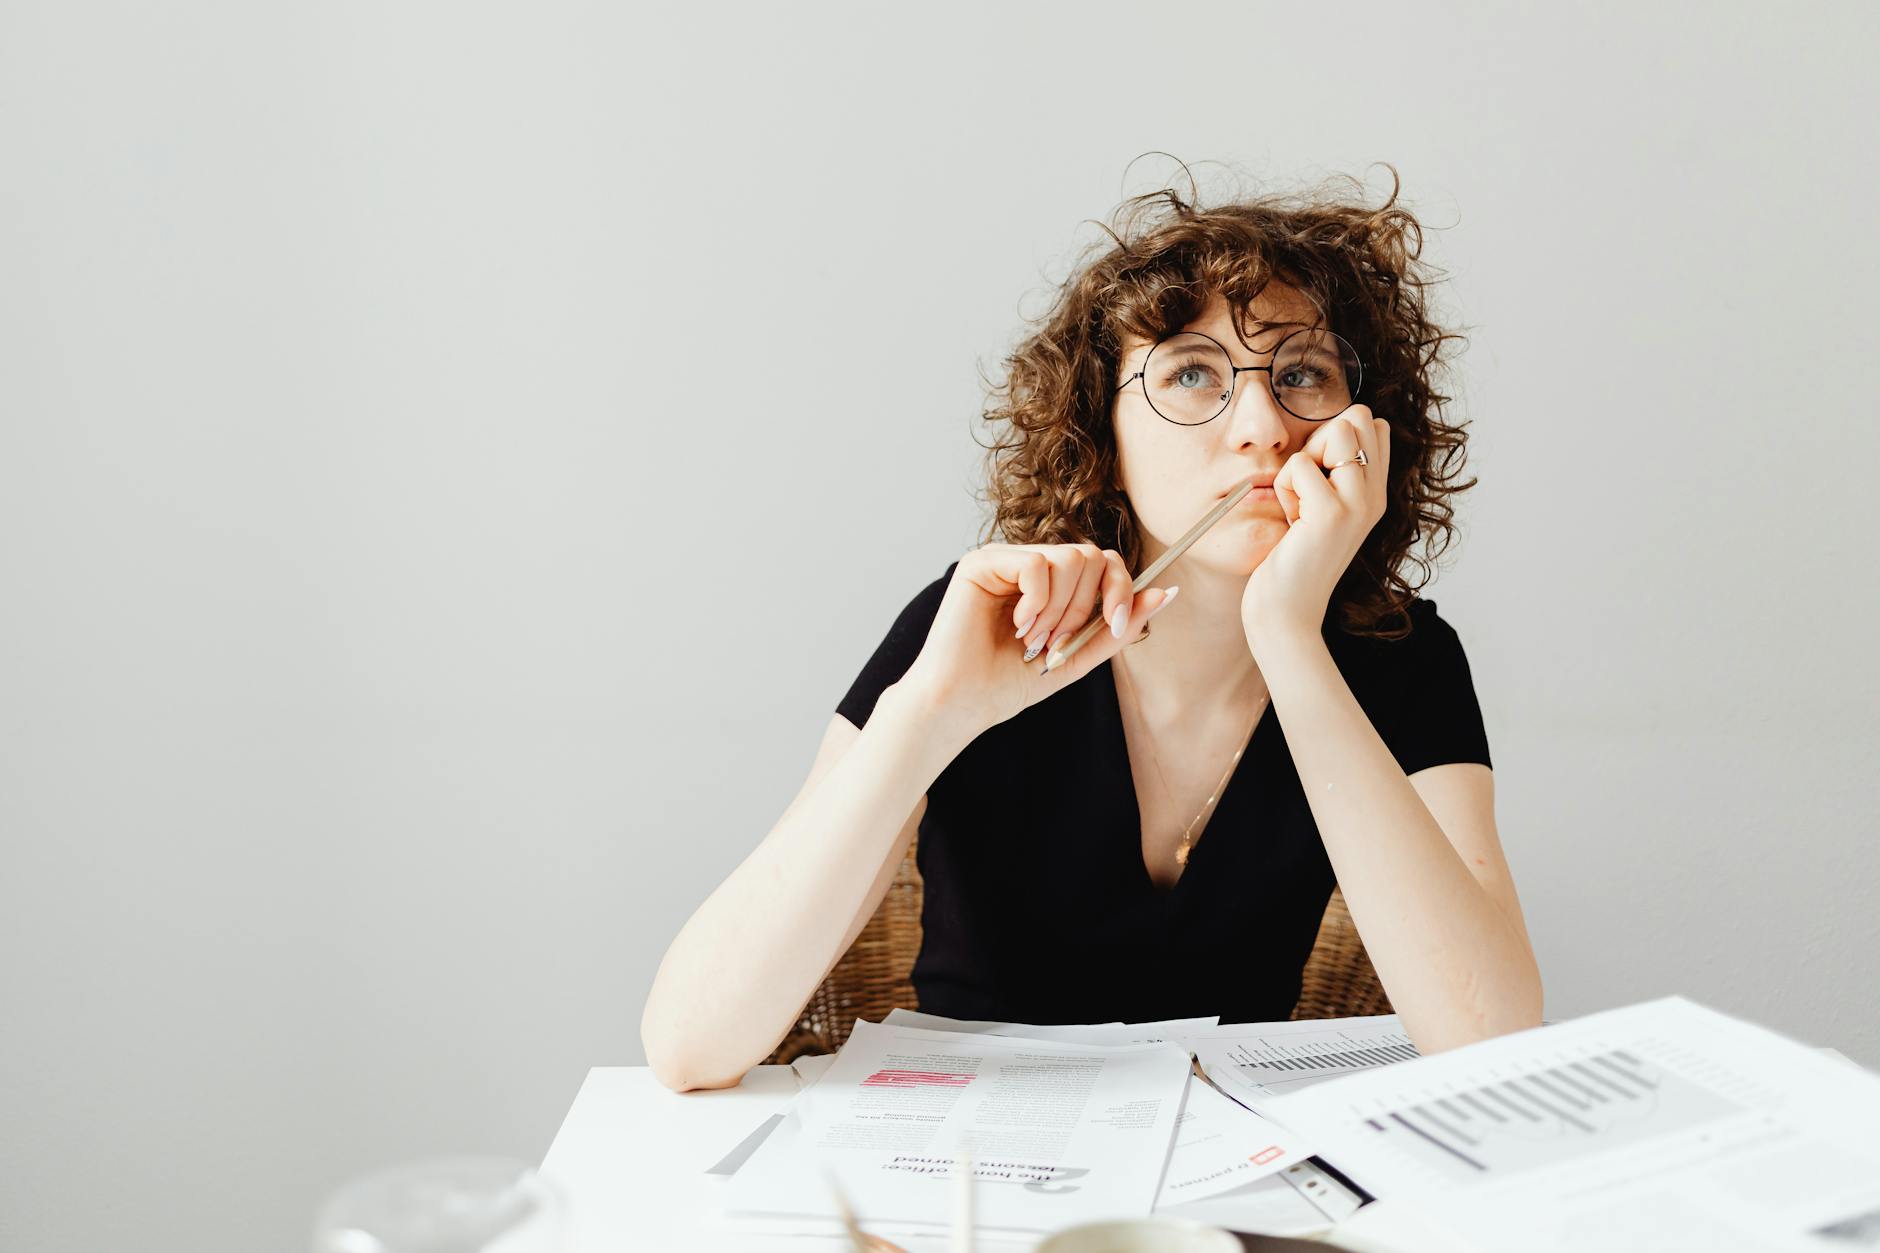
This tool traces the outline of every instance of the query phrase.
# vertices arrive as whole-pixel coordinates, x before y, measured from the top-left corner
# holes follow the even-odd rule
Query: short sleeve
[[[1413,632],[1402,640],[1388,642],[1385,648],[1392,679],[1385,686],[1391,695],[1376,728],[1407,775],[1442,763],[1471,762],[1492,766],[1482,711],[1473,685],[1471,670],[1459,633],[1438,614],[1435,601],[1418,598],[1409,607]]]
[[[865,726],[882,692],[905,674],[922,649],[947,587],[958,564],[957,560],[949,566],[945,574],[919,591],[901,612],[836,707],[836,711],[858,728]]]

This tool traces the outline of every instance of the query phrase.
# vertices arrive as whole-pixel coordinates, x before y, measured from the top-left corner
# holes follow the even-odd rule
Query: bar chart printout
[[[1257,1109],[1266,1101],[1339,1076],[1417,1058],[1418,1054],[1395,1014],[1371,1017],[1253,1024],[1227,1024],[1182,1037],[1182,1042],[1195,1053],[1208,1077],[1241,1102]]]
[[[1563,1053],[1529,1069],[1507,1068],[1473,1082],[1410,1088],[1375,1107],[1357,1109],[1364,1125],[1386,1151],[1454,1182],[1556,1162],[1590,1151],[1689,1128],[1743,1112],[1742,1107],[1622,1048]]]
[[[1491,1038],[1276,1099],[1271,1114],[1384,1203],[1354,1213],[1345,1225],[1353,1240],[1410,1241],[1464,1253],[1518,1249],[1525,1253],[1643,1250],[1658,1252],[1880,1247],[1880,1077],[1773,1031],[1674,996]]]

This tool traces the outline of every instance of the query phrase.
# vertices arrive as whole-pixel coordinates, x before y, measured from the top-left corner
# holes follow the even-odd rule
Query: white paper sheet
[[[718,1230],[750,1237],[805,1236],[842,1237],[847,1230],[835,1215],[832,1201],[815,1214],[809,1206],[798,1207],[805,1212],[787,1213],[738,1209],[745,1191],[726,1179],[720,1212],[710,1220]],[[779,1124],[752,1157],[753,1170],[779,1172],[777,1186],[789,1186],[793,1180],[809,1197],[828,1197],[827,1185],[814,1160],[803,1145],[801,1116],[792,1108],[785,1111]],[[949,1222],[887,1219],[866,1219],[867,1232],[904,1242],[911,1236],[931,1240],[945,1239],[950,1233]],[[1015,1247],[1028,1249],[1038,1241],[1036,1233],[1029,1230],[992,1231],[980,1222],[974,1227],[983,1245],[1002,1240],[1016,1241]]]
[[[831,1169],[863,1221],[946,1222],[951,1207],[955,1154],[964,1142],[974,1147],[977,1221],[986,1228],[1040,1231],[1101,1219],[1148,1215],[1152,1207],[1190,1071],[1188,1051],[1173,1043],[1097,1046],[861,1023],[820,1080],[797,1095],[791,1113],[728,1182],[726,1213],[828,1215],[834,1208],[821,1171]]]
[[[1554,1251],[1872,1248],[1880,1233],[1880,1078],[1766,1029],[1674,997],[1505,1036],[1302,1090],[1271,1103],[1273,1113],[1384,1203],[1349,1220],[1352,1237],[1438,1232],[1449,1249]]]
[[[1188,1084],[1156,1205],[1160,1209],[1237,1189],[1307,1158],[1311,1151],[1298,1136],[1227,1098],[1203,1080]],[[884,1023],[968,1033],[1106,1045],[1174,1040],[1218,1026],[1218,1016],[1126,1024],[1045,1025],[956,1019],[897,1008],[886,1016]]]
[[[1312,1152],[1301,1137],[1224,1096],[1199,1076],[1190,1078],[1162,1183],[1155,1202],[1157,1210],[1231,1191],[1305,1160]]]
[[[884,1019],[884,1023],[974,1034],[994,1034],[1094,1044],[1143,1043],[1175,1039],[1182,1032],[1203,1029],[1218,1023],[1218,1016],[1134,1024],[1108,1024],[1039,1026],[1003,1022],[961,1020],[895,1008]],[[773,1115],[759,1126],[720,1163],[710,1168],[710,1173],[732,1175],[755,1147],[778,1123],[781,1115]],[[801,1056],[789,1064],[798,1078],[799,1091],[816,1083],[835,1060],[835,1053]],[[1033,1031],[1052,1033],[1041,1037],[1030,1037]]]
[[[1249,1108],[1265,1112],[1268,1100],[1330,1079],[1415,1058],[1418,1054],[1396,1015],[1336,1019],[1227,1024],[1182,1033],[1180,1040],[1193,1051],[1206,1074],[1226,1093]]]
[[[794,1060],[790,1065],[798,1080],[799,1090],[809,1087],[821,1078],[835,1058],[835,1054],[820,1054],[800,1057]]]
[[[1154,1213],[1216,1225],[1232,1231],[1295,1237],[1320,1234],[1358,1210],[1358,1199],[1310,1162],[1304,1162],[1208,1198],[1168,1205],[1158,1204]]]
[[[1204,1198],[1168,1203],[1157,1200],[1153,1213],[1216,1225],[1236,1231],[1295,1236],[1323,1233],[1358,1208],[1356,1199],[1307,1161]],[[845,1229],[834,1219],[809,1216],[759,1216],[722,1212],[712,1220],[719,1229],[755,1238],[800,1235],[840,1237]],[[942,1223],[884,1220],[867,1222],[868,1231],[912,1245],[917,1240],[946,1241],[950,1230]],[[1036,1233],[1023,1231],[995,1232],[981,1224],[976,1227],[975,1248],[1031,1250],[1037,1239]],[[801,1153],[801,1120],[792,1112],[784,1113],[774,1134],[779,1141],[772,1151],[786,1161]],[[1206,1086],[1198,1078],[1190,1078],[1190,1091]]]
[[[954,1019],[895,1007],[883,1020],[884,1025],[908,1026],[972,1034],[986,1034],[1093,1044],[1117,1044],[1177,1040],[1187,1034],[1204,1030],[1218,1025],[1218,1015],[1203,1017],[1130,1024],[1117,1023],[1101,1024],[1052,1025]]]

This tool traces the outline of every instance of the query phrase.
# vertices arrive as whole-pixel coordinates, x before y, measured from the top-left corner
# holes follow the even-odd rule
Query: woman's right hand
[[[1131,597],[1132,578],[1118,552],[1088,544],[991,544],[965,553],[951,577],[923,648],[900,683],[925,691],[978,732],[998,724],[1077,681],[1140,637],[1144,622],[1167,601],[1173,589],[1151,588]],[[1068,642],[1098,611],[1109,624],[1120,609],[1125,615],[1120,639],[1106,624],[1066,662],[1045,676],[1041,673],[1052,646]],[[1029,662],[1024,659],[1030,644],[1043,638],[1044,645]]]

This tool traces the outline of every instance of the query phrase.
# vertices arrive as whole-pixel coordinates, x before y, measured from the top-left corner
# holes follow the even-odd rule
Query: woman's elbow
[[[726,1071],[721,1067],[715,1068],[700,1057],[697,1049],[682,1042],[668,1040],[656,1026],[642,1023],[642,1043],[649,1069],[662,1085],[675,1092],[736,1087],[741,1083],[749,1068]]]
[[[718,1079],[699,1076],[679,1065],[674,1065],[666,1061],[654,1061],[649,1055],[649,1066],[658,1080],[671,1091],[678,1093],[699,1090],[737,1087],[745,1076],[741,1073]]]

